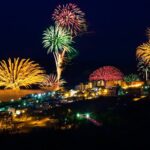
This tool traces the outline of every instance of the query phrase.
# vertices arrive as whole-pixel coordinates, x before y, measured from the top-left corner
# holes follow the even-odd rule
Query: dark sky
[[[64,78],[68,81],[72,83],[76,83],[82,81],[87,80],[90,73],[93,70],[104,65],[113,65],[117,67],[125,73],[130,73],[136,71],[136,65],[135,50],[138,45],[147,40],[145,33],[146,28],[150,26],[150,0],[125,0],[123,1],[107,0],[47,0],[1,0],[0,5],[0,59],[6,59],[9,57],[14,58],[12,57],[30,58],[40,63],[42,67],[46,69],[48,73],[55,71],[54,61],[52,55],[47,55],[46,50],[42,48],[42,33],[49,25],[53,25],[53,21],[51,19],[51,14],[58,4],[64,4],[68,2],[72,2],[77,4],[86,14],[86,18],[88,23],[89,34],[86,34],[79,38],[75,39],[75,48],[79,51],[79,55],[67,66],[64,72]]]

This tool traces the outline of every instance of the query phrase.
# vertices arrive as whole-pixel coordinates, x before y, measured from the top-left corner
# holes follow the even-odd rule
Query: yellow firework
[[[143,43],[143,44],[137,47],[136,54],[137,58],[142,60],[144,63],[149,64],[150,64],[150,42],[146,42],[148,43]]]
[[[26,59],[14,58],[14,60],[11,60],[9,57],[8,62],[7,62],[3,60],[0,63],[0,86],[5,87],[6,89],[10,88],[11,89],[20,89],[20,87],[28,87],[33,84],[38,84],[42,82],[43,82],[44,76],[44,70],[39,66],[40,65],[34,62],[35,61],[30,61],[30,59]]]

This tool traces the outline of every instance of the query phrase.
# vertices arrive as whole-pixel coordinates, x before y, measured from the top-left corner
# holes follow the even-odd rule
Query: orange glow
[[[129,85],[125,85],[121,88],[125,89],[132,88],[137,88],[141,87],[144,83],[145,82],[133,82]]]

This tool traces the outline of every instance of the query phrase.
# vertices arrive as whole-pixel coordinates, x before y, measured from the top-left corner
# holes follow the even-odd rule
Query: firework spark
[[[52,17],[56,24],[59,26],[66,28],[70,31],[72,35],[76,35],[81,32],[84,31],[86,31],[86,21],[84,17],[85,17],[85,13],[80,10],[77,5],[70,3],[68,4],[60,6],[62,5],[60,5],[55,9],[53,14]]]
[[[137,47],[136,54],[137,58],[142,60],[144,63],[149,64],[150,64],[150,42],[146,42],[148,43],[143,43],[143,44]]]
[[[44,48],[48,48],[48,49],[47,53],[54,52],[59,52],[64,50],[64,49],[69,52],[70,51],[75,50],[72,47],[72,45],[73,43],[71,34],[65,29],[61,27],[56,26],[54,27],[55,26],[51,26],[45,30],[43,34],[43,42]]]
[[[44,70],[42,70],[40,66],[29,59],[24,59],[14,58],[13,62],[9,57],[8,62],[7,62],[3,60],[0,63],[0,86],[7,88],[14,89],[20,89],[20,87],[28,87],[33,84],[38,84],[42,82],[44,78]]]
[[[65,60],[65,57],[66,53],[69,54],[71,54],[76,51],[72,46],[73,43],[71,34],[70,33],[70,32],[65,29],[61,27],[56,26],[56,27],[51,26],[51,27],[44,31],[43,38],[43,43],[45,48],[48,48],[47,54],[48,53],[52,52],[54,56],[56,66],[57,74],[57,80],[59,81],[61,78],[61,74],[63,70],[63,64]]]
[[[46,75],[43,82],[41,84],[41,88],[52,90],[54,91],[55,90],[59,90],[59,86],[60,87],[64,85],[64,83],[67,83],[65,81],[61,79],[58,83],[57,76],[53,74],[49,74],[51,75]]]
[[[98,69],[91,74],[89,78],[90,81],[95,81],[102,80],[107,81],[111,80],[109,81],[113,80],[111,81],[116,80],[116,81],[119,80],[123,80],[123,75],[120,70],[112,66],[106,66],[102,67]]]

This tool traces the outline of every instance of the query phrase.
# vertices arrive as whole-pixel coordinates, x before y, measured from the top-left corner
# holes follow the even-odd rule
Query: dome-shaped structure
[[[96,70],[89,76],[89,80],[92,81],[97,81],[101,80],[108,81],[116,81],[123,80],[124,76],[122,72],[118,69],[116,67],[110,66],[104,66]]]

